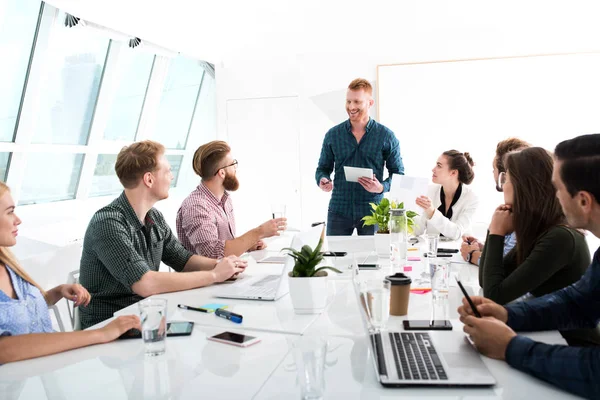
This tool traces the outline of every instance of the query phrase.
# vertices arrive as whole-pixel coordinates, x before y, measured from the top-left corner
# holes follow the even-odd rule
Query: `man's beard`
[[[235,175],[231,175],[227,174],[224,179],[223,182],[223,187],[228,191],[236,191],[239,187],[239,181]]]

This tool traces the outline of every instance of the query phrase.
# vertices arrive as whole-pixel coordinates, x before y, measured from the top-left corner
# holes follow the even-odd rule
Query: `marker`
[[[243,317],[242,315],[238,314],[237,314],[220,308],[215,310],[215,314],[219,317],[227,319],[235,323],[242,323]]]
[[[209,311],[209,310],[202,308],[193,307],[181,304],[178,304],[178,308],[188,310],[196,311],[206,313],[210,312]]]
[[[440,253],[442,254],[438,253],[436,257],[440,258],[445,257],[452,257],[452,255],[450,254]],[[427,253],[424,253],[423,255],[424,257],[428,257]]]

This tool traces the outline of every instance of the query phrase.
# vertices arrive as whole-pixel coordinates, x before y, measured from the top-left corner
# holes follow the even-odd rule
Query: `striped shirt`
[[[137,217],[124,192],[110,204],[96,212],[89,224],[85,234],[80,269],[80,282],[92,296],[89,306],[79,306],[81,321],[83,329],[98,323],[113,316],[114,312],[139,301],[143,298],[132,291],[131,286],[149,271],[158,271],[161,261],[177,271],[181,272],[193,254],[185,249],[172,232],[161,213],[153,207],[146,215],[144,225]]]
[[[329,130],[325,136],[315,175],[317,186],[322,178],[330,179],[331,173],[335,171],[334,186],[329,206],[329,211],[353,219],[359,219],[366,215],[370,215],[372,211],[369,202],[378,203],[383,197],[383,193],[371,193],[365,190],[358,182],[346,182],[343,167],[348,166],[366,168],[371,168],[376,177],[383,185],[383,192],[389,192],[393,174],[405,174],[400,151],[399,141],[391,130],[371,118],[366,127],[366,132],[358,144],[351,130],[351,122],[347,120]],[[384,182],[383,177],[384,164],[387,168],[389,176]]]
[[[186,249],[197,254],[212,258],[222,258],[224,255],[225,241],[235,239],[235,219],[231,197],[226,191],[220,200],[201,182],[198,187],[184,200],[177,214],[176,223],[177,233],[179,238]]]

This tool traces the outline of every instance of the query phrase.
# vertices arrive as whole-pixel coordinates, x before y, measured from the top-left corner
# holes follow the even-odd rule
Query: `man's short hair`
[[[229,145],[223,141],[212,141],[199,147],[196,151],[193,158],[193,169],[197,175],[199,175],[202,179],[207,180],[212,179],[220,168],[224,167],[222,164],[224,159],[231,150]]]
[[[136,187],[145,173],[155,171],[157,167],[159,157],[164,153],[165,149],[163,145],[157,142],[149,140],[144,140],[122,148],[117,157],[115,168],[116,173],[120,181],[124,188],[131,189]]]
[[[498,172],[507,172],[504,164],[505,155],[511,152],[525,149],[531,147],[530,144],[518,138],[509,138],[499,142],[497,145],[495,159],[495,164]]]
[[[362,90],[363,90],[370,95],[372,95],[373,91],[373,90],[372,86],[368,80],[362,78],[359,78],[355,79],[349,84],[348,89],[355,91]]]
[[[562,164],[560,170],[560,176],[567,190],[572,197],[581,191],[585,191],[591,194],[595,198],[596,202],[600,203],[600,181],[598,176],[600,169],[600,134],[588,134],[564,141],[558,144],[555,149],[555,156]]]

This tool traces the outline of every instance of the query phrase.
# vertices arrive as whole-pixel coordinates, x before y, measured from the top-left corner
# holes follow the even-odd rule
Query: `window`
[[[104,139],[109,140],[113,140],[134,141],[140,116],[142,109],[153,64],[154,56],[142,53],[137,53],[132,56],[116,92],[104,134]]]
[[[109,46],[109,40],[78,28],[69,28],[64,26],[64,13],[60,13],[57,21],[52,30],[52,40],[47,50],[46,63],[45,68],[48,72],[45,79],[46,85],[42,93],[40,103],[40,114],[37,127],[33,139],[33,143],[71,144],[84,145],[87,141]]]
[[[76,198],[75,197],[84,158],[84,154],[54,153],[30,153],[26,163],[19,204],[24,205],[72,199]]]
[[[170,149],[184,149],[186,145],[188,134],[203,79],[204,69],[197,60],[187,59],[183,57],[178,57],[172,60],[161,97],[154,136],[154,140],[158,141]]]
[[[7,152],[0,152],[0,179],[2,182],[6,182],[7,175],[9,167],[11,153]]]
[[[170,187],[175,187],[177,184],[178,179],[181,166],[183,157],[182,155],[166,155],[166,157],[168,161],[171,166],[171,170],[173,175],[173,179]]]
[[[7,56],[2,58],[2,72],[0,76],[0,142],[13,142],[15,128],[19,112],[23,91],[25,85],[30,57],[40,9],[41,2],[36,0],[6,0],[4,7],[4,15],[0,14],[0,54]]]
[[[89,196],[100,196],[118,193],[123,190],[122,186],[116,175],[115,169],[115,165],[117,157],[117,154],[99,154],[98,156]]]

